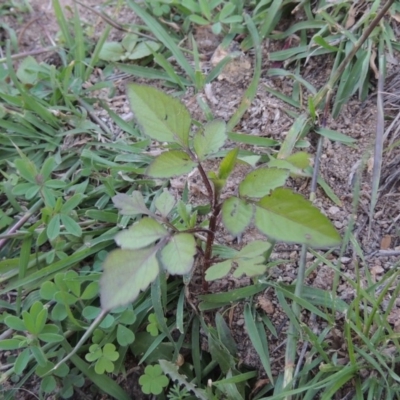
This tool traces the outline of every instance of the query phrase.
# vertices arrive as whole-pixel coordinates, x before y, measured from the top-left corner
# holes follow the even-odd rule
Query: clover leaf
[[[145,368],[145,374],[139,378],[139,383],[142,387],[142,392],[145,394],[152,394],[157,395],[162,392],[164,387],[168,386],[169,380],[163,373],[161,367],[157,365],[152,366],[150,365]]]

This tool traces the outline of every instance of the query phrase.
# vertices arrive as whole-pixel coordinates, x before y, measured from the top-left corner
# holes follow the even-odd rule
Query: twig
[[[56,46],[52,46],[54,47],[43,48],[26,52],[19,53],[14,55],[11,55],[10,58],[12,60],[16,60],[27,57],[28,56],[34,56],[42,54],[48,52],[54,51],[59,48]],[[2,58],[0,58],[0,64],[5,63],[7,60],[6,56]]]
[[[13,234],[14,233],[26,223],[32,216],[41,206],[43,204],[43,200],[39,200],[20,220],[7,231],[7,235]],[[0,250],[4,247],[6,243],[9,239],[9,237],[5,237],[7,238],[0,239]]]

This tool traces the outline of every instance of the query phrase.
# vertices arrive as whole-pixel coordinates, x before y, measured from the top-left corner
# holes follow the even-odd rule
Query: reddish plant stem
[[[218,216],[221,208],[218,204],[217,200],[218,195],[213,187],[204,170],[201,164],[199,162],[198,169],[203,181],[207,189],[212,210],[212,215],[211,215],[208,229],[207,236],[206,246],[203,259],[202,278],[202,288],[204,292],[208,292],[208,283],[205,279],[205,274],[207,270],[211,264],[212,250],[212,246],[214,242]]]

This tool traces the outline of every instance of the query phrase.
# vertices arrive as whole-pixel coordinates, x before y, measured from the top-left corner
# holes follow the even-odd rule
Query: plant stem
[[[203,291],[208,292],[208,283],[205,279],[205,274],[207,270],[211,264],[212,250],[212,246],[214,242],[218,216],[222,207],[218,203],[218,196],[217,191],[213,188],[211,183],[206,174],[201,164],[198,162],[198,169],[205,185],[207,189],[208,195],[212,210],[212,214],[210,218],[209,225],[207,232],[207,237],[206,246],[203,259],[202,278],[202,287]]]

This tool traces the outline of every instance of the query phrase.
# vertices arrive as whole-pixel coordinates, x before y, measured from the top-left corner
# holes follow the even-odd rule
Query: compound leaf
[[[226,129],[226,123],[222,120],[215,120],[208,123],[204,126],[204,131],[198,131],[194,137],[193,146],[196,153],[200,161],[203,161],[207,156],[211,154],[215,154],[224,144],[227,138]]]
[[[109,310],[133,302],[137,297],[142,289],[144,291],[157,276],[159,272],[159,264],[156,255],[158,248],[152,247],[150,248],[135,250],[124,250],[120,249],[112,251],[107,257],[103,265],[104,271],[100,281],[100,297],[103,310]]]
[[[127,92],[131,107],[137,122],[139,124],[146,135],[155,140],[163,142],[175,142],[186,148],[188,147],[191,120],[190,115],[186,107],[178,100],[152,87],[130,83],[127,87]]]
[[[240,234],[248,227],[251,222],[254,213],[254,209],[252,204],[248,204],[243,200],[236,197],[231,197],[224,201],[222,208],[222,220],[224,225],[229,232],[232,236],[236,236]]]
[[[115,206],[119,209],[121,214],[124,215],[133,216],[143,214],[148,214],[150,213],[146,206],[142,195],[140,191],[134,191],[130,196],[126,194],[120,193],[113,197],[112,200]]]
[[[259,256],[263,254],[269,250],[272,245],[272,244],[266,241],[261,240],[257,240],[251,242],[241,249],[237,254],[235,258],[250,258]]]
[[[193,267],[194,257],[196,254],[196,243],[193,235],[186,233],[178,234],[174,235],[167,245],[161,250],[161,260],[165,269],[171,274],[177,274],[181,275],[188,274]]]
[[[243,196],[255,198],[260,198],[269,194],[273,190],[284,185],[286,181],[289,176],[289,171],[284,169],[268,168],[260,168],[249,173],[240,184],[239,189],[240,196]]]
[[[255,220],[256,227],[264,234],[274,239],[286,242],[291,242],[305,244],[309,246],[318,248],[335,246],[339,245],[341,239],[339,234],[327,217],[324,215],[308,201],[301,196],[287,189],[279,188],[273,191],[271,195],[263,197],[256,205]]]
[[[256,276],[263,274],[266,270],[267,266],[265,264],[265,257],[259,255],[258,257],[246,259],[247,258],[237,259],[238,268],[234,271],[233,276],[239,278],[244,275],[251,277]]]
[[[146,172],[146,174],[154,178],[170,178],[174,176],[181,175],[191,172],[195,168],[197,164],[191,160],[189,156],[186,152],[178,150],[173,150],[162,153],[151,163]]]
[[[207,281],[211,281],[220,279],[227,275],[230,271],[232,267],[232,261],[231,259],[221,262],[217,263],[208,268],[205,275],[205,280]]]
[[[168,215],[172,210],[176,203],[176,201],[173,195],[169,193],[167,189],[164,189],[163,193],[160,196],[159,195],[155,201],[155,206],[156,208],[160,213],[163,217],[167,217]]]
[[[129,229],[122,231],[117,234],[115,238],[116,243],[123,249],[136,250],[147,246],[164,237],[168,236],[168,231],[160,224],[156,221],[151,218],[145,217],[139,221],[134,223]]]

